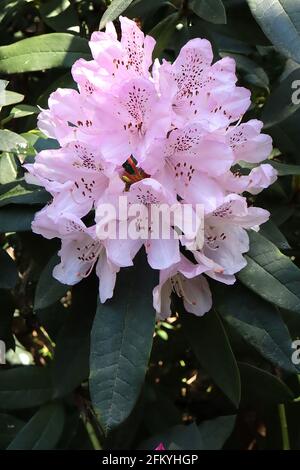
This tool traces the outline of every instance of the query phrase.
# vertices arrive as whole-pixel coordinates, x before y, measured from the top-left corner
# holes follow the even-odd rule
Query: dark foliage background
[[[108,9],[105,0],[0,0],[0,75],[8,84],[0,120],[0,338],[7,346],[7,363],[0,368],[0,449],[119,449],[152,448],[162,441],[167,448],[198,449],[300,449],[300,366],[292,362],[292,341],[300,337],[300,152],[300,105],[292,103],[292,93],[297,91],[296,80],[300,80],[300,3],[296,0],[133,0],[113,0]],[[24,183],[21,162],[33,159],[37,151],[56,146],[56,142],[45,138],[36,128],[37,106],[46,107],[49,94],[58,87],[74,87],[69,68],[76,59],[89,56],[88,37],[109,19],[115,20],[120,13],[136,19],[144,31],[156,37],[155,56],[174,60],[182,46],[192,37],[206,37],[212,42],[216,59],[228,55],[236,60],[240,84],[252,90],[252,105],[246,117],[263,119],[266,133],[272,134],[275,146],[271,161],[281,176],[275,184],[256,198],[256,204],[271,210],[272,218],[258,234],[251,234],[251,251],[247,254],[248,266],[238,275],[239,281],[232,287],[211,284],[214,297],[214,310],[202,318],[180,315],[156,324],[153,345],[144,385],[140,388],[140,376],[132,373],[130,385],[114,388],[109,376],[119,360],[120,381],[130,375],[121,356],[130,353],[115,345],[113,350],[106,351],[101,337],[122,334],[125,316],[130,330],[123,349],[133,343],[140,348],[132,360],[135,369],[145,368],[151,345],[137,340],[154,327],[153,311],[140,300],[149,296],[150,276],[141,267],[121,275],[117,288],[116,300],[105,310],[97,306],[97,282],[92,276],[71,289],[55,281],[51,275],[59,246],[56,241],[48,241],[30,232],[30,225],[34,215],[49,199],[48,193]],[[90,375],[93,404],[90,397],[88,379]],[[124,311],[125,300],[129,302],[130,312]],[[90,355],[90,332],[93,348]]]

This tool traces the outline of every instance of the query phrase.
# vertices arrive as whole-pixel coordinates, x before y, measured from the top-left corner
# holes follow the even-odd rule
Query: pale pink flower
[[[177,203],[176,194],[169,191],[160,183],[154,179],[150,178],[145,178],[138,182],[132,184],[127,194],[128,211],[133,204],[139,204],[146,209],[139,217],[129,217],[126,221],[118,220],[118,230],[121,231],[125,228],[130,227],[130,221],[135,224],[134,228],[137,234],[141,232],[141,237],[136,239],[131,238],[128,236],[124,239],[108,239],[106,245],[109,258],[116,264],[120,266],[128,266],[133,264],[133,258],[142,246],[144,245],[147,255],[148,262],[153,269],[165,269],[176,263],[178,263],[180,259],[179,242],[175,235],[167,239],[151,237],[152,223],[150,209],[154,204],[158,207],[162,204],[167,204],[169,207]],[[96,212],[96,219],[98,230],[98,235],[102,224],[98,209]],[[99,208],[101,208],[101,202],[105,202],[105,195],[99,203]],[[172,232],[174,230],[168,225],[167,229]],[[162,225],[161,229],[163,232],[164,228]]]
[[[234,172],[228,172],[222,175],[221,179],[222,185],[226,190],[231,192],[242,193],[246,191],[252,194],[257,194],[275,182],[277,178],[277,171],[269,164],[262,164],[252,169],[248,175],[243,175],[240,171]]]
[[[53,277],[64,284],[73,285],[77,283],[90,274],[94,266],[96,267],[96,273],[99,279],[99,296],[102,303],[112,297],[116,279],[116,275],[120,268],[107,259],[105,244],[96,237],[96,231],[95,226],[87,228],[80,218],[71,213],[61,212],[60,215],[55,211],[53,205],[57,205],[67,201],[65,197],[63,201],[53,201],[52,206],[48,206],[38,213],[33,224],[33,229],[36,233],[41,234],[45,237],[51,239],[56,237],[61,238],[62,244],[61,248],[58,254],[62,261],[53,269]]]
[[[153,293],[153,304],[159,319],[165,319],[171,315],[171,292],[176,293],[182,300],[186,311],[194,314],[200,316],[209,311],[212,305],[211,293],[207,281],[202,274],[209,268],[204,264],[199,264],[195,265],[182,256],[180,262],[165,270],[160,271],[159,285],[154,288]]]
[[[99,198],[107,186],[109,181],[108,177],[112,169],[103,159],[99,150],[76,140],[59,149],[41,151],[36,157],[34,164],[23,165],[29,172],[26,178],[28,182],[40,184],[44,186],[46,190],[53,195],[68,191],[70,192],[78,207],[86,207],[84,216],[93,206],[93,205]]]
[[[250,228],[255,229],[261,224],[267,221],[269,217],[269,212],[263,209],[254,207],[248,207],[247,202],[245,198],[235,194],[231,194],[226,196],[223,203],[215,210],[206,216],[204,225],[205,235],[204,243],[201,253],[218,265],[218,270],[211,271],[207,274],[216,279],[222,280],[223,275],[230,276],[242,269],[246,265],[246,261],[243,256],[249,249],[249,239],[246,229]],[[194,252],[195,260],[203,262],[203,258]]]
[[[28,182],[42,185],[53,197],[53,201],[37,214],[32,225],[33,230],[47,238],[59,237],[62,241],[61,262],[54,270],[54,276],[62,282],[71,285],[88,275],[95,265],[100,281],[100,300],[104,301],[112,296],[117,272],[120,268],[134,264],[134,256],[144,247],[150,267],[160,270],[159,285],[154,288],[154,306],[160,319],[170,315],[170,296],[173,291],[182,298],[185,310],[201,316],[211,308],[212,300],[206,276],[227,284],[233,284],[236,273],[246,265],[244,255],[249,249],[248,229],[256,229],[269,218],[269,213],[261,208],[249,207],[243,192],[256,194],[276,180],[276,171],[266,161],[271,154],[272,142],[270,137],[261,133],[262,123],[255,119],[241,122],[250,104],[250,91],[237,85],[234,60],[226,57],[214,63],[211,45],[206,39],[192,39],[183,47],[174,63],[155,61],[152,67],[152,54],[155,44],[154,39],[144,35],[133,21],[120,16],[121,30],[120,41],[112,23],[108,23],[106,31],[93,33],[89,44],[94,58],[90,61],[80,59],[72,66],[72,74],[79,90],[58,89],[49,97],[48,108],[39,114],[39,127],[45,135],[58,141],[60,149],[40,151],[33,164],[26,164]],[[171,237],[154,239],[150,207],[191,204],[196,214],[196,205],[202,204],[204,211],[204,241],[198,246],[176,219],[163,223],[170,231]],[[143,210],[139,217],[113,215],[109,222],[114,223],[118,233],[128,230],[128,223],[134,224],[138,237],[103,238],[102,233],[108,224],[102,212],[103,204],[111,203],[116,209],[121,195],[127,195],[129,207],[141,202]],[[83,221],[87,214],[93,225],[87,228]],[[182,237],[171,236],[181,231]],[[250,163],[251,171],[245,169]]]
[[[70,142],[78,140],[84,143],[90,144],[92,139],[96,145],[99,143],[99,134],[102,128],[101,126],[102,120],[97,108],[96,104],[93,100],[73,89],[62,89],[60,88],[51,94],[48,101],[49,109],[43,111],[39,114],[38,121],[38,125],[41,131],[48,137],[57,139],[60,144],[64,145]]]
[[[94,32],[91,37],[90,46],[93,57],[96,61],[101,74],[106,74],[108,82],[114,84],[114,81],[123,81],[129,78],[144,77],[149,78],[149,69],[152,63],[152,54],[155,44],[155,40],[149,36],[144,36],[143,32],[138,28],[134,22],[125,17],[120,17],[121,29],[121,40],[118,42],[116,30],[111,22],[106,26],[106,32]]]
[[[206,39],[200,39],[196,38],[189,41],[181,50],[174,64],[164,61],[159,70],[159,85],[162,94],[172,93],[172,107],[178,123],[200,121],[205,120],[209,122],[216,128],[224,128],[230,124],[239,120],[250,105],[250,92],[244,88],[235,86],[237,79],[235,75],[235,61],[229,58],[224,58],[212,65],[213,55],[211,45]]]
[[[61,262],[53,269],[53,277],[62,283],[70,285],[74,285],[90,274],[94,266],[96,267],[96,273],[99,279],[99,293],[100,301],[103,303],[108,299],[112,297],[116,280],[116,275],[120,268],[116,266],[107,258],[105,245],[99,241],[95,235],[95,227],[85,228],[79,225],[74,227],[72,236],[69,235],[62,238],[62,246],[58,253],[61,258]]]
[[[131,155],[136,156],[139,162],[143,160],[147,147],[153,139],[165,136],[171,126],[170,102],[163,97],[159,96],[151,80],[143,78],[136,78],[125,81],[113,94],[107,95],[106,99],[99,108],[99,112],[103,113],[105,117],[102,124],[102,132],[99,143],[104,156],[109,161],[121,164]]]
[[[243,161],[255,163],[258,163],[266,159],[271,154],[272,148],[272,141],[271,137],[265,134],[261,134],[263,123],[257,120],[251,120],[236,126],[231,126],[226,133],[227,138],[230,145],[233,150],[236,162]]]
[[[90,203],[88,200],[87,204],[79,204],[74,200],[71,191],[67,190],[54,195],[52,202],[44,207],[43,209],[36,213],[35,217],[32,223],[32,230],[36,233],[41,235],[44,237],[49,239],[57,237],[63,237],[65,233],[64,230],[64,218],[80,218],[86,215],[90,208]]]

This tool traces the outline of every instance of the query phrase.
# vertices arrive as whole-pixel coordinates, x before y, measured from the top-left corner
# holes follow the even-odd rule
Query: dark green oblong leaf
[[[278,176],[300,176],[300,165],[297,165],[282,163],[274,161],[270,161],[271,165],[277,170],[278,174]]]
[[[132,2],[134,0],[112,0],[112,1],[103,15],[100,22],[99,29],[101,30],[108,22],[113,21],[126,10]]]
[[[62,433],[64,424],[65,417],[63,405],[60,403],[51,403],[40,408],[28,422],[19,432],[7,448],[7,450],[46,450],[55,448],[56,445]]]
[[[242,283],[266,300],[280,307],[300,313],[300,270],[287,256],[283,255],[275,245],[258,233],[252,231],[249,233],[250,241],[250,249],[245,257],[247,260],[247,266],[236,275]]]
[[[122,269],[119,275],[113,299],[103,305],[99,303],[92,329],[91,342],[90,367],[90,390],[93,405],[106,434],[123,422],[129,415],[133,408],[140,393],[147,367],[152,344],[155,322],[155,314],[152,304],[152,290],[155,284],[156,276],[154,270],[150,269],[143,257],[138,259],[134,267]]]
[[[202,437],[203,445],[204,450],[218,450],[222,449],[222,448],[234,429],[236,419],[236,415],[230,415],[226,416],[219,416],[214,419],[201,422],[198,428]]]
[[[54,278],[52,274],[54,267],[59,263],[59,259],[57,255],[53,255],[43,270],[40,276],[36,289],[34,301],[34,309],[36,310],[43,309],[53,304],[64,296],[69,288],[69,286],[61,283]]]
[[[266,238],[276,245],[280,250],[287,250],[291,248],[287,240],[276,224],[271,220],[273,219],[269,219],[267,222],[262,225],[260,229],[260,233]]]
[[[30,3],[34,0],[2,0],[1,3],[0,17],[0,21],[3,25],[7,25],[8,22],[12,20],[14,14],[18,11],[23,13],[23,9]]]
[[[0,413],[0,449],[5,449],[15,437],[16,435],[24,425],[23,421],[11,415],[3,413]]]
[[[40,13],[43,20],[49,27],[58,32],[62,31],[63,32],[67,30],[74,30],[79,32],[79,20],[77,11],[75,6],[68,0],[48,0],[47,2],[41,3],[40,8]]]
[[[279,84],[272,92],[268,98],[262,110],[262,114],[261,118],[264,123],[264,128],[268,129],[292,117],[300,108],[300,104],[298,101],[298,93],[293,84],[300,80],[300,66],[294,70],[283,80]],[[293,92],[297,93],[296,102],[293,102]],[[271,165],[274,162],[270,161]]]
[[[275,376],[264,370],[247,363],[239,363],[239,368],[241,376],[242,390],[242,401],[245,403],[253,403],[256,401],[262,405],[269,405],[289,402],[293,400],[293,394],[286,384]]]
[[[52,373],[54,396],[57,397],[64,396],[70,393],[84,381],[88,379],[89,373],[90,334],[97,304],[97,291],[82,282],[72,288],[72,304],[71,311],[66,314],[57,309],[52,312],[52,316],[64,316],[64,322],[60,328],[55,338],[56,345],[54,359],[52,366]],[[39,313],[44,312],[41,309]]]
[[[29,185],[23,180],[16,180],[16,181],[4,184],[0,186],[0,207],[12,204],[44,204],[48,202],[50,198],[50,194],[43,189],[37,186]]]
[[[147,449],[152,450],[156,447],[158,443],[163,443],[164,447],[168,450],[204,450],[204,448],[201,434],[196,424],[194,422],[186,426],[181,424],[169,427],[163,432],[152,437],[146,441],[141,444],[141,449]]]
[[[217,310],[243,339],[252,346],[265,358],[275,365],[291,373],[297,373],[297,369],[291,360],[291,347],[292,341],[289,332],[278,311],[273,305],[263,300],[241,285],[236,285],[229,287],[227,286],[215,285],[213,289],[213,297]]]
[[[130,5],[127,10],[126,13],[129,18],[139,18],[146,19],[150,16],[154,14],[159,8],[168,4],[168,0],[151,0],[151,2],[146,2],[143,0],[134,0]]]
[[[230,53],[226,52],[221,54],[222,57],[229,56],[235,60],[236,64],[238,70],[242,72],[246,81],[252,85],[266,89],[268,92],[269,88],[269,78],[267,74],[264,69],[260,66],[253,60],[241,54]]]
[[[266,35],[279,51],[297,62],[300,62],[300,5],[298,0],[247,0],[253,15],[263,30]]]
[[[90,59],[90,54],[87,40],[67,33],[51,33],[24,39],[18,42],[5,46],[0,47],[0,73],[6,74],[30,72],[44,70],[58,67],[69,68],[77,59],[81,58]]]
[[[226,11],[222,0],[192,0],[189,4],[190,8],[200,17],[209,22],[217,24],[226,24]]]
[[[4,250],[0,249],[0,289],[10,289],[14,288],[17,282],[18,278],[18,272],[16,266],[16,265],[13,260]]]
[[[47,402],[51,398],[52,394],[51,374],[49,369],[45,367],[25,366],[21,366],[6,370],[0,370],[0,408],[9,410],[14,409],[31,408]]]
[[[160,22],[148,33],[156,39],[156,44],[153,53],[153,58],[159,57],[167,46],[168,46],[171,39],[174,33],[175,29],[180,17],[178,12],[176,12],[171,14],[165,18]]]
[[[38,209],[33,206],[24,206],[20,205],[16,206],[9,206],[11,205],[1,208],[0,209],[0,232],[14,232],[31,231],[31,224],[33,220],[35,213]]]
[[[187,313],[182,314],[180,318],[183,326],[183,330],[197,358],[202,366],[207,372],[215,383],[228,397],[237,408],[240,400],[240,379],[237,364],[226,333],[222,324],[216,312],[211,311],[202,317],[197,317]]]
[[[141,449],[146,449],[153,450],[158,443],[162,442],[164,446],[167,450],[220,450],[232,432],[234,427],[236,416],[234,415],[230,415],[228,416],[220,416],[214,419],[201,422],[198,427],[195,422],[188,425],[177,425],[167,428],[165,431],[150,438],[141,444]]]

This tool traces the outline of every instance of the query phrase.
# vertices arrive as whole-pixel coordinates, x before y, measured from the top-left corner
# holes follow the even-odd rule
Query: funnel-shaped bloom
[[[185,44],[174,62],[151,60],[156,40],[143,34],[134,21],[120,16],[121,34],[119,39],[113,24],[108,22],[106,32],[94,32],[89,43],[93,58],[89,61],[81,59],[72,66],[72,74],[78,89],[59,89],[50,95],[48,106],[39,116],[39,127],[44,134],[58,141],[59,149],[40,151],[33,164],[26,164],[28,181],[44,186],[53,198],[52,202],[37,214],[32,226],[34,231],[48,238],[61,238],[60,262],[52,274],[60,281],[71,285],[88,275],[94,267],[100,279],[100,300],[104,301],[112,296],[117,272],[120,268],[134,264],[134,256],[144,247],[150,267],[160,270],[159,284],[154,290],[154,306],[160,319],[171,314],[171,293],[181,297],[186,311],[201,316],[211,308],[212,301],[207,277],[229,284],[235,282],[235,274],[246,265],[244,255],[249,248],[248,229],[256,229],[269,218],[268,211],[250,206],[244,193],[256,194],[274,182],[277,174],[270,164],[264,163],[272,151],[271,137],[261,133],[262,123],[257,120],[244,121],[244,115],[250,104],[250,91],[237,85],[234,60],[226,57],[214,63],[211,45],[206,39],[193,39]],[[195,231],[176,214],[171,217],[165,208],[175,207],[181,209],[190,205],[189,217],[197,219]],[[162,211],[160,231],[156,229],[153,214],[154,209]],[[120,211],[120,201],[126,199],[126,211]],[[139,205],[139,213],[132,213],[135,205]],[[198,205],[202,208],[202,218],[198,216]],[[200,228],[204,236],[199,237]]]

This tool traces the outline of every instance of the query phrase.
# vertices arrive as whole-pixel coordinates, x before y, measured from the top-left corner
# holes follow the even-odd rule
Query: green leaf
[[[243,72],[245,80],[249,83],[255,86],[260,87],[269,91],[269,78],[267,74],[263,68],[259,66],[256,62],[243,55],[239,54],[230,53],[226,52],[219,55],[222,57],[230,56],[235,60],[237,68],[239,71]]]
[[[291,347],[292,341],[287,328],[276,308],[255,295],[243,286],[237,284],[231,287],[218,285],[214,285],[213,292],[213,296],[216,307],[218,311],[234,329],[238,333],[264,357],[272,363],[275,367],[279,367],[291,373],[297,373],[297,369],[293,364],[291,360]]]
[[[153,449],[157,446],[157,442],[155,435],[161,432],[162,429],[166,429],[181,423],[182,421],[182,415],[173,400],[172,394],[168,396],[165,390],[155,384],[151,385],[146,382],[140,400],[127,421],[118,429],[117,434],[122,435],[123,428],[127,432],[127,436],[122,440],[126,442],[128,435],[128,427],[130,427],[130,432],[132,434],[133,426],[129,424],[133,421],[135,427],[137,422],[143,420],[143,425],[155,440],[149,447]],[[143,410],[141,414],[141,406]],[[126,447],[121,446],[125,449]],[[154,350],[156,349],[154,345]],[[151,358],[152,361],[153,356]]]
[[[156,447],[158,443],[162,442],[164,446],[167,450],[204,450],[202,438],[197,425],[194,422],[186,426],[184,425],[176,425],[166,429],[164,432],[160,433],[144,442],[141,446],[142,449],[146,449],[152,450]]]
[[[48,307],[43,309],[37,310],[35,312],[41,324],[45,329],[52,340],[56,343],[56,338],[65,321],[69,314],[69,310],[65,307],[63,305],[59,300],[57,302]],[[52,373],[53,371],[53,367],[55,367],[54,362],[52,365]],[[57,353],[57,347],[54,352]]]
[[[261,234],[266,238],[276,245],[280,250],[286,250],[291,248],[288,242],[280,230],[274,222],[270,219],[265,223],[261,226],[260,233]]]
[[[1,99],[2,98],[2,94],[4,94],[6,88],[9,83],[9,81],[0,79],[0,98],[0,103],[2,103],[3,99]]]
[[[258,233],[251,231],[249,232],[250,242],[250,249],[245,257],[247,261],[247,265],[237,276],[241,282],[264,299],[280,307],[300,313],[300,270],[287,256],[283,255],[275,245]]]
[[[238,368],[227,336],[221,321],[218,316],[213,310],[202,317],[197,317],[186,312],[180,316],[184,332],[198,360],[202,366],[207,372],[215,383],[228,397],[237,408],[240,400],[240,381]]]
[[[155,58],[160,57],[162,53],[166,48],[169,44],[175,30],[175,28],[179,21],[179,13],[176,12],[171,14],[165,18],[160,22],[151,30],[149,34],[154,37],[157,41],[153,52],[153,57]]]
[[[38,152],[43,151],[41,150],[56,149],[60,148],[60,146],[57,140],[50,138],[40,137],[35,141],[34,145],[34,149]]]
[[[300,79],[300,68],[297,68],[274,89],[268,98],[263,108],[261,118],[264,123],[264,128],[268,129],[273,126],[280,123],[293,116],[300,108],[300,103],[296,104],[292,99],[293,97],[293,93],[298,90],[292,85]],[[270,161],[271,165],[274,162]]]
[[[7,153],[3,153],[0,157],[0,182],[1,186],[3,184],[10,183],[16,180],[20,166],[20,162],[18,158],[15,154]]]
[[[42,404],[49,401],[52,395],[51,375],[49,369],[45,367],[27,366],[22,366],[0,371],[0,409],[14,409],[31,408]]]
[[[70,287],[66,285],[61,283],[54,278],[52,274],[54,267],[58,264],[60,260],[58,256],[54,255],[49,261],[43,270],[40,276],[36,289],[34,301],[34,309],[37,310],[45,308],[53,304],[64,296]]]
[[[247,0],[252,13],[266,35],[279,51],[281,52],[289,58],[291,58],[297,62],[300,62],[300,29],[299,8],[299,4],[298,0]]]
[[[299,176],[300,174],[300,165],[295,165],[277,162],[275,161],[268,161],[277,171],[278,172],[278,176]]]
[[[10,204],[44,204],[49,201],[50,197],[49,193],[37,186],[27,184],[25,181],[20,179],[15,182],[0,185],[0,207]]]
[[[4,106],[8,106],[14,104],[22,102],[25,96],[19,93],[7,90],[5,90],[0,92],[0,107]]]
[[[14,16],[17,12],[17,14],[23,13],[23,7],[32,2],[34,0],[1,0],[0,22],[4,25],[7,25],[7,22],[12,20]]]
[[[201,435],[203,443],[203,450],[221,450],[227,440],[230,436],[234,428],[236,419],[236,415],[230,415],[228,416],[220,416],[215,419],[204,421],[198,426],[199,431]]]
[[[27,147],[27,142],[24,138],[17,134],[11,131],[7,130],[1,130],[0,128],[0,151],[3,152],[9,152],[13,151],[20,152]]]
[[[13,119],[25,117],[35,114],[36,114],[40,111],[39,110],[36,106],[33,106],[25,104],[21,104],[12,108],[9,115],[10,118]]]
[[[242,389],[242,403],[261,403],[261,405],[269,405],[289,402],[293,400],[293,393],[286,385],[286,384],[276,377],[268,372],[252,365],[245,363],[239,363],[239,368],[241,377]]]
[[[63,405],[60,403],[51,403],[40,408],[28,422],[19,432],[6,450],[45,450],[54,449],[62,433],[65,419],[65,415]]]
[[[151,0],[151,2],[146,2],[143,0],[134,0],[129,7],[126,13],[129,18],[141,18],[143,19],[148,17],[149,14],[150,18],[160,7],[165,6],[168,4],[168,0]]]
[[[13,260],[4,250],[0,249],[0,289],[13,289],[15,286],[17,282],[18,278],[18,272],[16,266],[16,265]]]
[[[71,67],[78,58],[90,59],[90,53],[87,40],[67,33],[51,33],[24,39],[18,42],[5,46],[0,47],[0,73],[8,74],[15,73],[20,73],[44,70],[59,67],[67,68]]]
[[[200,17],[209,22],[217,24],[226,24],[226,11],[222,0],[191,0],[189,4],[190,9]]]
[[[103,305],[99,304],[97,310],[92,330],[90,364],[90,390],[93,405],[106,434],[123,422],[129,415],[135,405],[143,384],[152,344],[155,322],[155,314],[152,304],[152,290],[155,284],[156,276],[154,270],[150,269],[144,257],[135,260],[135,266],[131,268],[123,268],[119,274],[113,299]]]
[[[113,21],[126,10],[132,2],[134,0],[112,0],[110,4],[105,12],[102,17],[100,22],[99,29],[101,30],[108,22]]]
[[[24,425],[23,421],[11,415],[0,413],[0,449],[5,449],[15,437],[17,433],[21,430]]]
[[[33,207],[23,206],[8,206],[0,209],[0,232],[14,232],[31,231],[31,224],[34,217],[35,213],[38,209]]]
[[[56,31],[61,31],[63,32],[67,30],[79,32],[79,20],[77,12],[75,7],[71,4],[69,0],[51,0],[40,5],[40,10],[41,16],[44,22],[51,28]]]
[[[90,335],[96,308],[98,292],[95,289],[94,283],[90,288],[88,283],[81,283],[75,286],[72,291],[72,308],[70,312],[65,313],[65,320],[55,339],[56,346],[52,370],[53,385],[55,397],[65,396],[76,388],[84,381],[88,379],[89,373]]]
[[[167,450],[217,450],[221,449],[232,432],[234,427],[236,417],[231,415],[229,416],[220,416],[217,418],[212,420],[204,421],[198,426],[194,423],[187,425],[176,425],[171,427],[149,439],[141,445],[141,449],[149,449],[153,450],[158,443],[162,442],[164,446]]]

